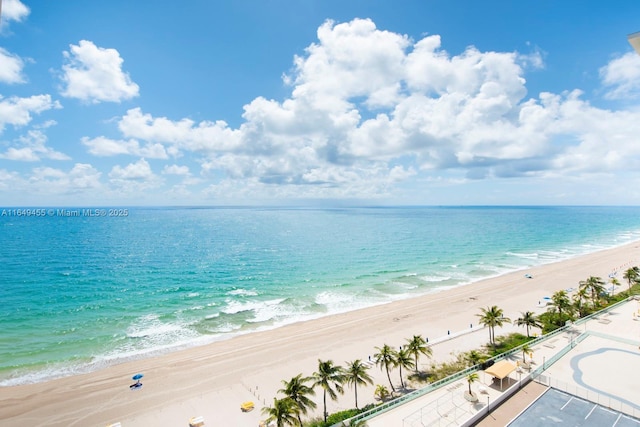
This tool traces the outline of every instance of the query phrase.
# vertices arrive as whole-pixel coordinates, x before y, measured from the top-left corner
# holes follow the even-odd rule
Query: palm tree
[[[473,396],[473,394],[471,388],[472,383],[478,380],[479,378],[478,373],[476,372],[471,372],[473,373],[469,373],[466,378],[468,383],[468,390],[469,396]]]
[[[591,296],[592,303],[593,307],[597,307],[600,296],[605,290],[605,282],[599,277],[591,276],[587,279],[579,282],[579,287],[587,289]]]
[[[521,312],[521,317],[515,320],[515,324],[518,326],[526,326],[527,337],[530,337],[530,327],[542,328],[542,324],[538,320],[534,313],[530,311]]]
[[[395,365],[396,352],[393,348],[386,344],[384,344],[382,348],[376,346],[377,353],[374,354],[374,360],[376,365],[386,370],[387,375],[392,391],[394,392],[396,391],[392,383],[390,376],[389,368]]]
[[[418,373],[418,358],[420,354],[430,357],[432,356],[432,350],[430,346],[426,345],[425,339],[420,335],[415,335],[409,340],[408,338],[406,347],[407,351],[414,356],[415,362],[415,372]]]
[[[612,289],[611,296],[614,296],[615,294],[615,288],[621,285],[617,278],[613,277],[610,279],[610,283],[612,284]]]
[[[402,372],[402,368],[410,369],[415,367],[414,362],[412,359],[411,354],[406,347],[396,352],[396,356],[394,366],[399,367],[399,373],[401,382],[401,386],[404,390],[405,386],[403,381]]]
[[[389,394],[389,392],[387,388],[383,385],[378,384],[375,389],[374,396],[378,397],[380,400],[384,400]]]
[[[495,347],[495,326],[502,326],[504,322],[510,322],[511,320],[504,316],[503,310],[495,306],[490,307],[481,309],[482,313],[481,313],[476,316],[480,317],[480,323],[484,325],[489,327],[490,343]]]
[[[334,365],[331,360],[323,361],[319,359],[318,362],[318,371],[313,374],[311,378],[313,382],[312,387],[320,386],[323,390],[323,411],[325,424],[327,420],[326,399],[328,393],[332,400],[337,400],[337,395],[336,391],[342,394],[343,390],[342,384],[344,383],[345,379],[343,369],[339,366]]]
[[[573,296],[574,307],[578,310],[578,316],[583,317],[586,313],[586,306],[585,301],[589,300],[588,299],[588,293],[586,288],[580,288]]]
[[[483,362],[486,358],[486,356],[478,351],[479,350],[471,350],[465,354],[465,359],[469,365],[470,366],[474,366],[479,364]]]
[[[523,363],[526,363],[526,354],[531,353],[532,351],[531,347],[527,344],[525,344],[527,343],[523,344],[521,348],[523,355]]]
[[[552,296],[551,301],[551,305],[557,309],[560,321],[562,321],[562,316],[563,310],[567,314],[571,309],[571,304],[570,300],[566,291],[562,290],[555,292]]]
[[[282,393],[296,404],[297,408],[297,414],[299,426],[302,426],[301,415],[302,414],[306,415],[309,409],[315,409],[317,405],[307,396],[311,395],[315,395],[315,391],[310,387],[305,384],[312,379],[309,377],[302,377],[302,373],[290,379],[289,382],[283,380],[284,388],[277,391]]]
[[[275,420],[277,427],[292,426],[296,424],[296,416],[298,409],[297,405],[289,398],[278,399],[274,398],[274,403],[273,407],[262,407],[262,414],[268,415],[267,424]]]
[[[632,284],[638,282],[638,280],[640,276],[640,271],[639,267],[635,266],[626,270],[623,276],[623,278],[627,280],[629,288],[629,293],[631,290]]]
[[[369,384],[373,386],[373,380],[371,376],[366,371],[370,368],[363,364],[359,358],[351,362],[346,362],[345,379],[347,384],[353,384],[354,388],[355,396],[355,406],[358,410],[358,401],[357,388],[358,384],[363,385]]]

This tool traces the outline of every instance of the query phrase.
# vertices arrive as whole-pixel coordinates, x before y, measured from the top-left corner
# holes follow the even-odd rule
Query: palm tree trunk
[[[495,340],[495,326],[492,325],[491,327],[492,335],[492,340],[494,347],[496,343]]]
[[[357,393],[357,382],[354,382],[355,399],[355,405],[356,409],[360,409],[358,408]]]
[[[400,364],[399,369],[399,371],[401,383],[401,387],[404,389],[405,387],[403,382],[402,371],[402,367]]]
[[[396,391],[392,383],[390,376],[389,370],[387,365],[385,365],[386,371],[388,378],[389,382],[393,392],[395,392]]]
[[[326,389],[323,394],[323,401],[324,407],[323,409],[324,421],[326,425],[327,419],[326,401]]]

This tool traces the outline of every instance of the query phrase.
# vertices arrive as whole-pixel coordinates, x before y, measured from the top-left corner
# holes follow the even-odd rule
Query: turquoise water
[[[0,324],[0,386],[28,383],[92,370],[123,361],[202,344],[240,334],[437,291],[508,272],[563,259],[640,239],[640,207],[418,207],[408,208],[285,209],[279,208],[130,208],[126,217],[63,216],[27,217],[0,215]]]

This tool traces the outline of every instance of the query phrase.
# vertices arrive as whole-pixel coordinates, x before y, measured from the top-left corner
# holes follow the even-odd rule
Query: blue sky
[[[238,205],[265,204],[306,205],[495,205],[640,204],[640,59],[625,38],[640,29],[640,1],[587,2],[574,0],[470,1],[199,0],[173,1],[2,0],[0,24],[0,206]]]

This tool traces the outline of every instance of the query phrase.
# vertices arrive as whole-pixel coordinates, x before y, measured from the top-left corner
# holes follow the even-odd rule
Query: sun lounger
[[[254,406],[254,402],[250,401],[246,401],[248,402],[243,402],[241,405],[241,410],[244,412],[248,412],[254,409],[255,405]]]
[[[189,427],[203,427],[205,426],[204,419],[202,416],[196,416],[198,417],[193,417],[189,419]]]
[[[110,424],[105,427],[122,427],[121,423],[119,422],[115,422],[117,423]]]

